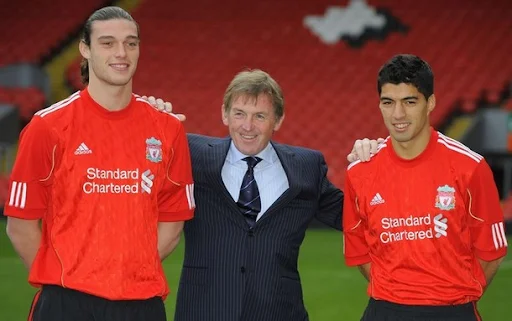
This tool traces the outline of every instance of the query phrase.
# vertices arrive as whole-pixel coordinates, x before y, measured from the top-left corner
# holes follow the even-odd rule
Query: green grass
[[[328,230],[310,230],[302,247],[300,259],[300,269],[304,290],[305,302],[312,321],[342,320],[350,321],[359,319],[367,303],[366,290],[366,282],[356,269],[347,268],[344,264],[341,251],[341,234]],[[0,320],[11,321],[26,320],[29,308],[35,289],[30,287],[26,282],[27,272],[13,250],[8,239],[5,234],[5,220],[0,220],[0,300]],[[512,319],[510,306],[512,291],[512,255],[509,254],[505,262],[495,278],[492,285],[479,303],[479,308],[484,321],[500,321]],[[180,245],[174,254],[165,261],[165,269],[171,289],[171,293],[166,301],[166,305],[170,321],[172,321],[176,293],[184,247]]]

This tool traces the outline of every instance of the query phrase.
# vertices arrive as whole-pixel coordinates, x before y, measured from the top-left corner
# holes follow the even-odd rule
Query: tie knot
[[[254,168],[262,159],[258,157],[252,156],[242,159],[247,162],[248,166],[250,169],[254,169]]]

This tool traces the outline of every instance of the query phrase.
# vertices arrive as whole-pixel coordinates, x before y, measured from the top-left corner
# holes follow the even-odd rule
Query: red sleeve
[[[159,221],[171,222],[188,220],[192,218],[194,213],[195,204],[193,188],[194,188],[191,165],[190,153],[186,136],[183,125],[179,123],[176,137],[171,150],[170,160],[166,172],[166,176],[163,187],[158,196],[159,216]]]
[[[371,262],[369,250],[365,237],[365,230],[366,224],[361,216],[356,193],[351,183],[347,172],[345,180],[343,213],[343,234],[344,240],[343,247],[346,264],[349,266],[356,266]]]
[[[507,241],[504,228],[504,215],[500,203],[499,196],[492,172],[485,160],[482,160],[475,170],[470,180],[467,191],[468,202],[469,204],[468,209],[470,216],[470,228],[471,238],[475,254],[479,258],[485,261],[493,261],[506,255],[507,249]]]
[[[48,204],[49,189],[52,182],[52,174],[54,163],[56,141],[53,137],[49,128],[44,120],[38,116],[34,116],[30,123],[21,131],[18,150],[16,158],[9,182],[9,189],[4,209],[5,215],[23,219],[38,219],[42,218],[46,211]]]

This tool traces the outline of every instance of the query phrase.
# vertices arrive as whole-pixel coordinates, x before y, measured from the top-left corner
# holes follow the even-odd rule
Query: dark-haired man
[[[368,293],[370,300],[362,321],[432,320],[441,321],[472,321],[481,320],[475,305],[490,283],[507,251],[502,212],[497,191],[490,168],[482,157],[462,144],[432,129],[429,122],[429,115],[435,107],[434,78],[430,66],[416,55],[397,55],[383,65],[378,76],[379,107],[390,135],[369,162],[357,161],[348,166],[345,185],[344,214],[343,221],[345,258],[348,266],[357,266],[369,282]]]

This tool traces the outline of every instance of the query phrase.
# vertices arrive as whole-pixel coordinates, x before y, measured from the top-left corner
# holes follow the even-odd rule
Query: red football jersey
[[[86,89],[37,113],[21,133],[18,155],[10,178],[10,192],[4,211],[6,215],[23,219],[42,219],[42,242],[29,274],[29,281],[32,285],[55,284],[109,299],[142,299],[167,295],[168,289],[157,249],[157,225],[159,221],[183,221],[193,217],[194,201],[190,156],[184,127],[177,118],[158,111],[134,94],[126,109],[110,112],[96,103]]]
[[[505,256],[507,244],[504,229],[504,219],[497,190],[490,167],[482,157],[459,142],[433,130],[426,150],[415,159],[407,160],[399,158],[392,148],[392,143],[389,137],[369,163],[354,162],[347,169],[343,215],[344,253],[347,265],[352,266],[371,263],[371,278],[368,288],[368,296],[400,304],[429,305],[445,305],[466,303],[480,298],[486,285],[485,277],[478,259],[489,261]]]

